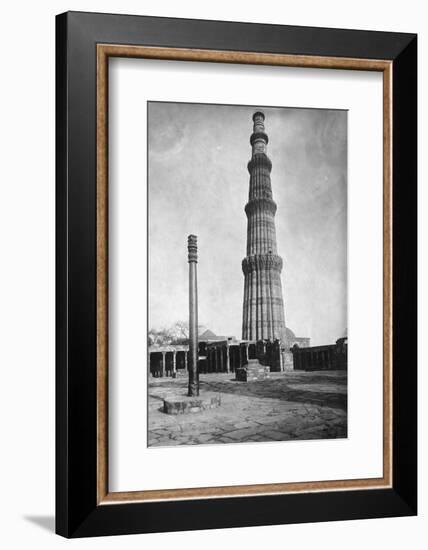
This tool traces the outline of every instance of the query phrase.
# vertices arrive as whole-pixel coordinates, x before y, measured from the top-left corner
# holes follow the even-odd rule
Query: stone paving
[[[186,394],[187,384],[187,377],[181,374],[177,379],[167,378],[150,378],[149,383],[149,427],[148,442],[149,446],[164,446],[297,440],[339,438],[347,438],[347,373],[342,371],[316,372],[292,372],[272,373],[270,379],[253,382],[239,382],[234,379],[234,374],[221,373],[200,375],[200,393],[220,393],[222,405],[218,408],[192,414],[169,415],[162,412],[163,399]]]

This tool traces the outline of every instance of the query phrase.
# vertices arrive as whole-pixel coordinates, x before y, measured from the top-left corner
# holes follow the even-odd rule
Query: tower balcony
[[[270,270],[280,272],[282,271],[283,261],[281,257],[276,254],[268,253],[266,254],[257,254],[248,256],[243,259],[242,264],[242,268],[244,275],[256,271],[266,271]]]
[[[261,198],[256,198],[249,200],[245,207],[245,211],[248,217],[249,217],[256,212],[266,212],[274,216],[277,210],[277,206],[274,200],[270,198],[263,197]]]
[[[256,141],[262,141],[267,145],[269,141],[268,135],[264,132],[262,131],[258,131],[251,134],[250,139],[250,144],[253,146]]]

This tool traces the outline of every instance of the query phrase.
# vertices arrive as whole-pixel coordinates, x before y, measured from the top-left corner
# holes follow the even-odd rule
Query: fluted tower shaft
[[[281,281],[282,259],[277,253],[276,231],[274,219],[277,207],[272,197],[271,181],[270,176],[272,164],[266,153],[268,140],[264,124],[265,117],[261,111],[253,114],[253,132],[250,139],[252,150],[252,157],[248,164],[248,170],[250,174],[249,199],[245,209],[248,221],[247,226],[247,255],[242,262],[244,277],[243,325],[242,332],[243,339],[252,340],[266,339],[271,341],[278,339],[284,342],[286,335],[282,289]]]

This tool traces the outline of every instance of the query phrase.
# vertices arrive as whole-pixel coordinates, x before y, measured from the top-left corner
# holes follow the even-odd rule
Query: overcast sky
[[[149,326],[153,328],[169,327],[177,320],[186,320],[188,316],[188,285],[187,236],[192,233],[198,235],[199,322],[219,334],[241,336],[243,289],[244,281],[241,264],[246,248],[246,218],[244,207],[248,199],[249,175],[246,167],[251,155],[249,139],[252,129],[252,113],[260,107],[161,103],[149,102]],[[278,252],[284,260],[282,279],[286,324],[298,336],[310,336],[312,345],[332,343],[343,334],[347,326],[347,113],[343,111],[261,107],[266,116],[265,125],[269,139],[268,154],[273,164],[271,175],[273,197],[278,206],[276,221]]]

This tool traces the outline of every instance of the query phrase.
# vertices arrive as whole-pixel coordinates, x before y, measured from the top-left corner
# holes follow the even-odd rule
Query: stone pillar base
[[[198,413],[210,409],[216,408],[221,406],[221,397],[219,393],[214,395],[205,395],[202,397],[195,397],[181,396],[176,398],[172,397],[164,400],[163,405],[163,412],[167,414],[174,415],[194,413]]]
[[[249,359],[247,365],[243,367],[236,369],[236,380],[246,382],[263,380],[269,378],[270,368],[269,366],[265,366],[260,364],[259,360],[255,359]]]

